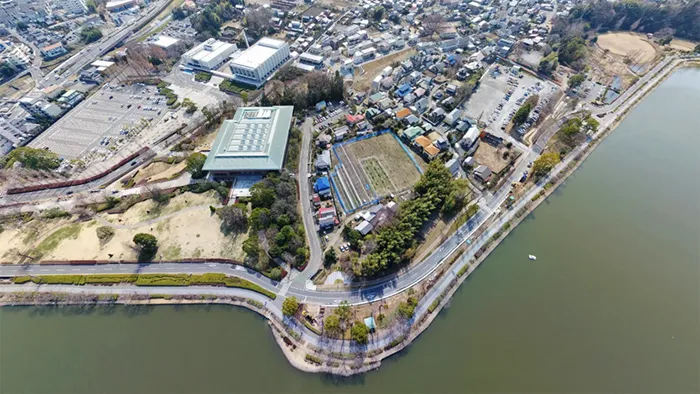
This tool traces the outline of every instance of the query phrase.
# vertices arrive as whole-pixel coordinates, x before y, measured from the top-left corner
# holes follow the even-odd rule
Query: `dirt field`
[[[243,259],[242,244],[247,238],[247,233],[236,236],[225,236],[220,230],[220,221],[217,215],[211,213],[207,204],[215,204],[219,202],[210,194],[195,195],[185,193],[172,199],[161,211],[158,215],[146,213],[152,201],[139,203],[123,214],[113,215],[104,215],[106,219],[77,223],[66,220],[50,221],[35,219],[27,225],[14,229],[7,229],[0,234],[0,255],[3,261],[17,262],[20,258],[19,253],[39,250],[43,260],[84,259],[137,259],[138,252],[133,248],[133,235],[142,232],[152,233],[158,239],[159,247],[156,259],[175,259],[185,257],[221,257],[239,259]],[[114,237],[102,246],[97,236],[96,228],[106,225],[114,228]],[[152,221],[144,222],[149,215],[153,216]],[[173,216],[166,218],[162,218],[169,214]]]
[[[334,180],[347,210],[351,211],[374,199],[387,194],[397,192],[410,187],[420,178],[420,173],[413,162],[392,134],[388,133],[379,136],[336,147],[335,151],[342,162],[342,166],[338,166],[335,155],[332,155],[337,175]]]
[[[367,63],[355,69],[355,82],[353,85],[353,89],[360,91],[368,90],[371,86],[371,82],[376,76],[381,74],[382,70],[387,66],[389,66],[395,62],[400,62],[414,55],[416,52],[413,48],[408,48],[403,50]],[[362,69],[364,69],[365,73],[361,75]]]
[[[489,144],[482,141],[479,145],[474,155],[474,158],[477,163],[485,165],[491,169],[495,173],[499,173],[506,167],[510,160],[503,159],[503,153],[508,150],[505,148],[496,148]]]
[[[695,48],[697,44],[697,43],[690,41],[681,39],[677,39],[675,38],[671,41],[670,46],[673,48],[682,51],[688,52],[692,52]]]
[[[22,97],[33,89],[35,85],[33,80],[30,75],[26,75],[11,82],[3,84],[0,88],[0,96],[10,99],[16,100]]]
[[[624,57],[629,56],[634,59],[634,63],[643,64],[653,61],[657,54],[656,48],[642,35],[628,32],[621,32],[617,33],[609,33],[598,36],[597,45],[604,50],[608,50],[611,54],[619,55]]]
[[[587,62],[590,66],[590,70],[589,74],[592,81],[607,85],[611,83],[616,75],[622,78],[622,84],[621,89],[623,90],[632,84],[636,77],[630,70],[628,66],[624,62],[622,56],[606,53],[599,47],[595,47],[590,52]]]

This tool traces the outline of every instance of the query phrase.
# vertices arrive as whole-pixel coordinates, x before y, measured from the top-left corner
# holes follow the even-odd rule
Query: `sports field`
[[[629,57],[632,62],[639,64],[644,64],[653,61],[657,53],[656,49],[643,35],[634,33],[624,32],[609,33],[598,36],[597,41],[597,45],[604,50],[608,50],[610,53],[621,56]]]
[[[399,141],[390,133],[386,133],[378,136],[334,147],[334,184],[346,211],[350,212],[388,194],[400,192],[410,187],[417,182],[420,177],[420,173],[414,162]]]

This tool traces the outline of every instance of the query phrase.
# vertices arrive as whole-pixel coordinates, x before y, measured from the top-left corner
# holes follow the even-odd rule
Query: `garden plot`
[[[334,167],[332,177],[335,191],[344,210],[348,213],[373,202],[388,194],[400,192],[410,187],[417,182],[420,177],[420,171],[418,165],[394,135],[389,132],[381,135],[361,140],[351,141],[334,146]]]

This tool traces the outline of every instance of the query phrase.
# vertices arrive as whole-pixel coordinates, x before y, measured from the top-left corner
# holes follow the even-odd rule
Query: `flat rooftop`
[[[275,171],[282,169],[293,110],[293,106],[277,106],[275,107],[249,107],[239,108],[232,119],[225,120],[221,126],[211,150],[203,167],[204,171],[238,171],[242,172]]]
[[[213,39],[209,39],[193,48],[182,56],[188,57],[201,63],[206,63],[215,59],[235,47],[235,45]]]
[[[276,53],[281,48],[287,43],[283,41],[266,37],[261,39],[249,48],[242,52],[230,62],[232,65],[244,68],[255,69]]]
[[[163,35],[159,35],[155,40],[151,42],[151,44],[164,48],[168,48],[173,45],[179,42],[180,41],[179,39]]]

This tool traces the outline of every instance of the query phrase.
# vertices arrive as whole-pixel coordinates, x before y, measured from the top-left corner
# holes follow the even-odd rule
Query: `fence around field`
[[[365,207],[376,204],[380,201],[380,197],[376,195],[374,188],[369,185],[367,185],[376,197],[365,202],[358,201],[359,205],[355,206],[351,206],[351,201],[344,201],[343,196],[349,196],[351,191],[347,191],[346,194],[341,194],[340,189],[345,190],[345,187],[340,180],[339,170],[343,168],[345,164],[341,156],[337,151],[337,149],[353,143],[390,133],[400,146],[419,172],[420,174],[424,173],[422,169],[411,154],[408,147],[400,140],[398,136],[389,129],[386,129],[357,136],[341,142],[332,145],[331,149],[338,163],[330,173],[331,186],[341,207],[346,215],[351,214]],[[352,185],[352,178],[347,180]],[[358,160],[358,164],[362,171],[361,164]]]

